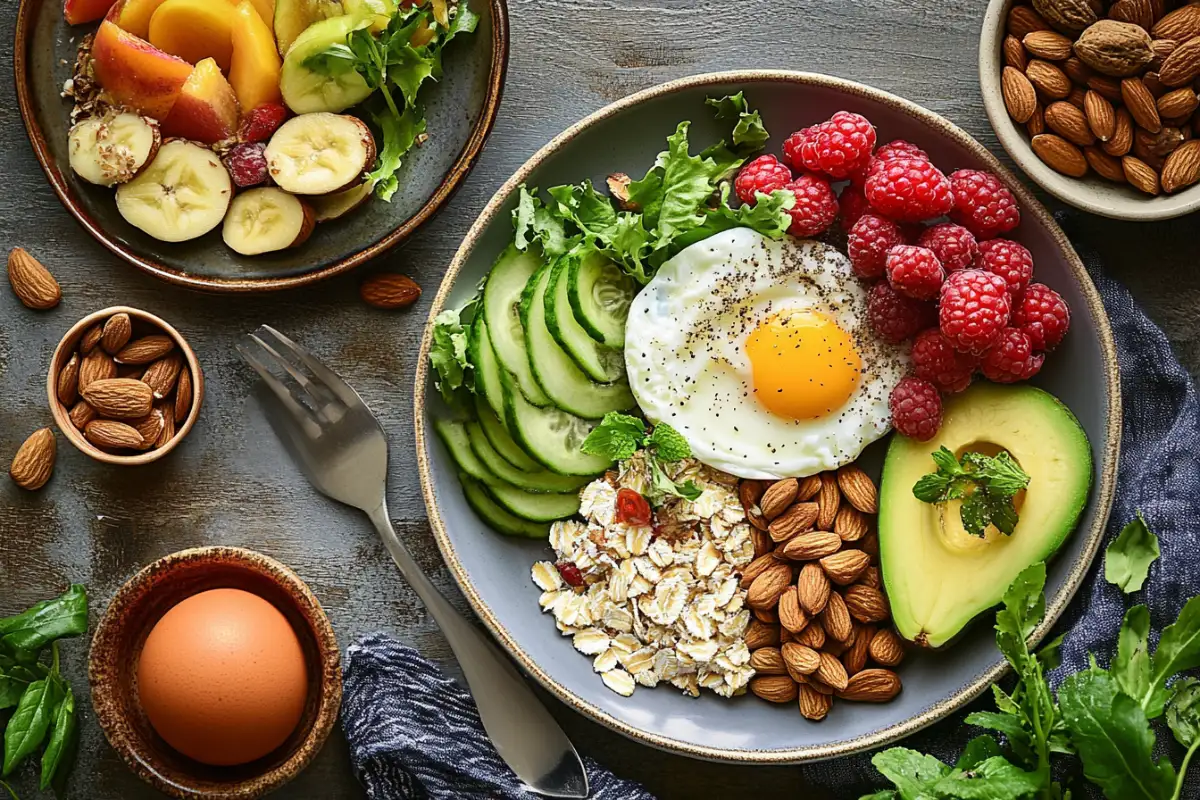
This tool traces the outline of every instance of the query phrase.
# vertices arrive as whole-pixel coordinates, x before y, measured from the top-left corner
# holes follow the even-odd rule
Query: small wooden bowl
[[[144,568],[118,590],[98,625],[90,651],[89,668],[92,702],[99,722],[110,743],[136,775],[171,797],[210,800],[251,800],[275,790],[298,775],[319,752],[336,723],[342,699],[340,652],[335,634],[317,599],[293,571],[268,556],[240,548],[206,547],[181,551],[167,556]],[[168,610],[191,595],[217,588],[238,588],[267,599],[286,616],[298,636],[306,659],[309,678],[308,699],[302,719],[290,738],[272,753],[248,764],[232,767],[217,767],[201,764],[175,751],[154,731],[139,703],[136,666],[149,632]]]
[[[50,408],[56,424],[66,439],[82,452],[103,463],[119,465],[139,465],[151,463],[170,453],[190,432],[198,418],[204,397],[204,378],[197,356],[182,335],[163,319],[142,310],[124,306],[114,306],[87,315],[68,330],[56,348],[51,359],[47,377],[47,394]],[[94,324],[122,312],[129,316],[134,327],[135,336],[159,332],[173,339],[191,374],[193,398],[188,416],[178,426],[174,437],[161,447],[129,455],[109,452],[93,445],[69,419],[70,410],[59,401],[57,393],[58,375],[77,348],[80,340],[86,331]]]

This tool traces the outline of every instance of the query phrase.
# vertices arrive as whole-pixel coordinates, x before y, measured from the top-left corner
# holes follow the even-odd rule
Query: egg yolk
[[[759,401],[775,415],[796,419],[816,419],[836,411],[849,400],[860,382],[862,363],[851,336],[828,317],[819,313],[803,311],[776,314],[759,324],[749,335],[745,344],[745,351],[751,363],[755,394]]]

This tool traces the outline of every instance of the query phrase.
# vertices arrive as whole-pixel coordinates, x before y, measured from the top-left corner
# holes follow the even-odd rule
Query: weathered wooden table
[[[19,117],[10,80],[0,92],[0,246],[25,246],[54,270],[65,290],[62,306],[48,313],[29,312],[6,290],[0,292],[0,460],[5,464],[30,431],[50,423],[43,385],[49,353],[67,327],[87,312],[118,303],[149,309],[171,321],[190,339],[207,371],[206,409],[190,438],[171,458],[141,469],[106,469],[61,441],[57,474],[45,490],[31,495],[0,478],[0,615],[58,593],[70,581],[86,583],[93,600],[93,622],[118,586],[144,564],[173,551],[201,544],[241,545],[265,552],[294,567],[323,601],[344,647],[365,631],[389,631],[443,665],[453,661],[443,637],[402,580],[364,517],[324,499],[311,489],[280,448],[251,394],[252,377],[232,349],[237,336],[266,321],[304,342],[354,384],[378,413],[392,440],[391,506],[399,531],[437,583],[463,608],[429,532],[412,453],[412,379],[427,301],[404,313],[381,313],[365,307],[356,297],[357,275],[289,294],[246,297],[201,296],[157,282],[119,261],[90,239],[59,204],[34,159]],[[982,109],[975,64],[983,0],[789,0],[510,0],[513,40],[507,88],[497,127],[475,171],[444,213],[376,267],[407,271],[432,295],[461,237],[493,191],[534,151],[564,127],[606,103],[653,84],[694,73],[734,68],[777,67],[830,73],[895,92],[943,114],[1001,153]],[[1200,302],[1200,271],[1195,262],[1196,217],[1150,225],[1124,224],[1081,215],[1074,233],[1078,244],[1102,252],[1111,273],[1125,281],[1167,333],[1194,375],[1200,374],[1200,338],[1194,321]],[[580,750],[665,797],[795,797],[804,782],[804,768],[731,767],[697,762],[648,750],[549,701]],[[160,796],[128,772],[103,738],[87,703],[83,703],[83,750],[69,796],[94,800],[135,800]],[[351,771],[346,744],[335,736],[308,771],[276,797],[334,800],[364,796]],[[86,644],[79,640],[62,648],[75,691],[86,695]],[[37,796],[30,775],[22,774],[14,785],[25,800]],[[0,13],[11,31],[16,0],[5,0]],[[11,35],[0,46],[11,65]]]

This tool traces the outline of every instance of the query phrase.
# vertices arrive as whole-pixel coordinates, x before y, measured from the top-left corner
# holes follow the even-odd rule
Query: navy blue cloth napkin
[[[1109,542],[1140,508],[1160,540],[1162,557],[1154,566],[1146,589],[1133,599],[1148,604],[1155,632],[1173,621],[1182,605],[1200,590],[1200,412],[1194,382],[1172,353],[1164,333],[1139,309],[1126,289],[1102,273],[1095,258],[1081,250],[1104,301],[1117,341],[1124,409],[1123,438],[1117,492],[1106,537]],[[348,650],[342,720],[356,770],[371,800],[533,798],[502,762],[484,734],[474,703],[466,692],[411,649],[383,635],[369,635]],[[1114,648],[1118,626],[1130,601],[1104,580],[1101,556],[1057,629],[1069,633],[1062,650],[1064,667],[1053,677],[1083,668],[1091,651],[1106,663]],[[885,784],[869,763],[870,753],[807,766],[803,775],[809,785],[825,788],[834,798],[856,798]],[[904,744],[953,763],[967,741],[982,732],[963,723],[965,711],[906,740]],[[596,762],[586,759],[593,797],[608,800],[648,800],[652,796],[636,783],[619,779]],[[1200,799],[1200,780],[1192,779],[1182,796]]]

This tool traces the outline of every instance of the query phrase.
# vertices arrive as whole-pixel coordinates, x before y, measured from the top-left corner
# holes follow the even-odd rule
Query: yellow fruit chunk
[[[164,136],[184,138],[210,144],[231,137],[236,130],[239,119],[239,105],[233,89],[218,68],[214,59],[208,58],[199,62],[184,85],[169,115],[163,123],[162,129]]]
[[[281,63],[272,31],[260,15],[251,0],[242,0],[236,8],[236,21],[232,34],[233,51],[229,79],[242,109],[247,112],[262,104],[282,102],[279,84]]]
[[[150,21],[149,40],[155,47],[195,64],[206,58],[213,58],[222,71],[229,70],[232,53],[232,32],[236,17],[233,6],[221,0],[166,0],[154,12]]]
[[[150,21],[154,13],[165,0],[126,0],[120,8],[116,22],[120,28],[134,35],[144,39],[149,36]]]
[[[258,13],[261,20],[270,28],[273,24],[275,5],[274,0],[251,0],[252,5]],[[271,39],[274,42],[274,36],[272,32]]]

